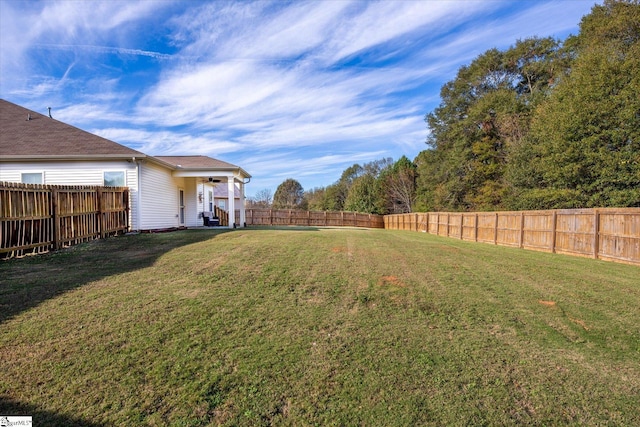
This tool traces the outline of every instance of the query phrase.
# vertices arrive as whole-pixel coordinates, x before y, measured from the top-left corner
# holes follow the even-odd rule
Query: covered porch
[[[204,179],[197,177],[197,210],[204,226],[220,226],[232,228],[240,227],[244,227],[246,223],[245,204],[245,181],[232,177],[215,176]]]
[[[185,190],[179,202],[181,214],[185,219],[184,223],[198,226],[213,225],[231,228],[242,227],[246,226],[245,201],[245,185],[249,183],[251,176],[240,167],[215,159],[205,156],[157,156],[157,158],[173,166],[172,176],[175,181],[184,183]]]
[[[203,177],[201,176],[196,177],[186,176],[190,172],[182,171],[175,171],[174,176],[195,180],[196,198],[196,206],[197,224],[205,226],[219,226],[231,228],[244,227],[246,223],[245,205],[244,201],[245,197],[245,181],[235,176],[224,176],[220,175]],[[228,197],[222,198],[225,203],[220,203],[220,192]]]

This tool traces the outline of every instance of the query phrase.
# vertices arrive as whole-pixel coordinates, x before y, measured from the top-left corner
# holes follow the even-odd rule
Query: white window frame
[[[107,170],[103,171],[103,186],[108,186],[106,183],[106,174],[111,173],[121,173],[123,177],[123,184],[121,185],[117,185],[114,187],[123,187],[127,185],[127,176],[126,171],[122,170]]]
[[[44,171],[23,171],[25,172],[21,172],[20,177],[21,183],[32,184],[44,184],[45,182],[45,176]],[[24,175],[40,175],[40,182],[38,183],[29,183],[24,181]]]

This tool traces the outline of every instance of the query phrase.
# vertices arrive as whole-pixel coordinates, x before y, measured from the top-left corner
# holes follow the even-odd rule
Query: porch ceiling
[[[173,177],[188,178],[199,178],[206,181],[213,180],[219,180],[216,182],[228,182],[229,180],[233,180],[239,182],[243,182],[242,177],[236,174],[232,173],[222,173],[219,171],[204,171],[182,170],[176,170],[172,172]]]

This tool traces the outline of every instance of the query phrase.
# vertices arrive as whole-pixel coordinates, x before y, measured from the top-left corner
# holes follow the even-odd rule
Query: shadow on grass
[[[102,427],[106,424],[92,422],[78,418],[65,416],[41,409],[34,405],[19,403],[0,395],[0,416],[8,416],[10,421],[11,416],[32,416],[33,426],[68,427]]]
[[[0,261],[0,324],[24,311],[36,306],[49,299],[68,291],[108,276],[133,271],[150,266],[162,255],[176,248],[187,245],[212,239],[221,234],[233,231],[228,229],[214,230],[187,230],[163,233],[128,235],[88,242],[59,251],[25,258]]]
[[[252,225],[247,227],[248,230],[254,230],[258,231],[265,230],[292,231],[321,231],[318,227],[314,226],[298,225]]]

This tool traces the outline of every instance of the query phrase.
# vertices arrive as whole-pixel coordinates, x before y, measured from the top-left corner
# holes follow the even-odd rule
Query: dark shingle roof
[[[239,167],[235,165],[209,157],[200,155],[194,155],[192,156],[154,156],[155,158],[170,164],[175,167],[180,167],[186,169],[207,169],[211,168],[216,169],[238,169]]]
[[[89,158],[120,157],[147,157],[142,153],[85,131],[9,102],[0,98],[0,158],[6,159],[17,158],[69,158],[82,157]]]
[[[118,159],[135,157],[143,158],[160,163],[167,167],[175,169],[203,169],[225,171],[238,171],[247,178],[251,176],[238,166],[206,156],[156,156],[152,157],[112,141],[93,134],[4,100],[0,98],[0,160],[12,161],[56,159],[61,160],[86,159],[103,159],[107,158]]]
[[[231,172],[238,173],[245,178],[249,178],[252,176],[238,166],[216,159],[207,156],[199,155],[193,155],[191,156],[155,156],[152,158],[162,162],[176,169],[187,170],[206,170],[224,172]]]

